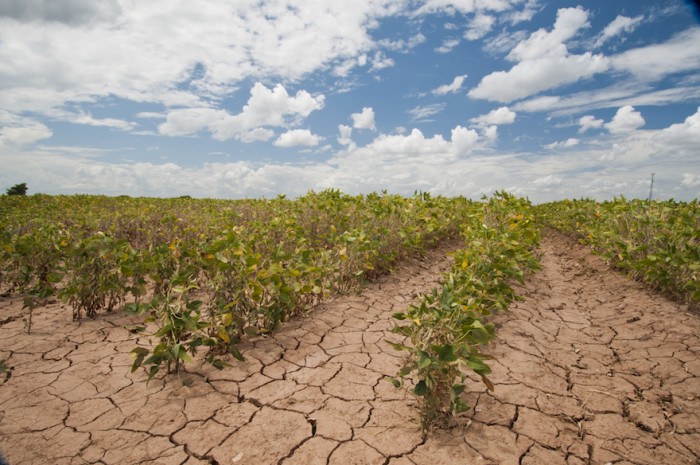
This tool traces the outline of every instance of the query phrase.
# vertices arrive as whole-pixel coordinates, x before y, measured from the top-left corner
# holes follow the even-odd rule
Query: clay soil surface
[[[478,382],[469,383],[467,399],[472,407],[452,429],[420,433],[415,399],[383,379],[400,368],[403,356],[384,341],[393,339],[391,313],[405,309],[420,293],[429,291],[449,265],[449,243],[422,259],[403,262],[398,270],[363,289],[362,294],[340,297],[287,324],[274,335],[241,344],[246,360],[222,371],[200,364],[189,366],[187,372],[147,382],[144,372],[129,373],[129,353],[140,337],[124,328],[135,320],[120,314],[106,314],[79,323],[70,321],[70,310],[56,303],[35,311],[33,334],[27,335],[19,315],[21,303],[9,298],[0,301],[0,359],[12,368],[9,378],[0,374],[0,448],[12,465],[113,464],[221,465],[244,464],[394,464],[517,464],[521,465],[638,464],[698,464],[700,455],[700,319],[616,273],[572,241],[550,233],[541,246],[543,271],[534,274],[518,292],[526,298],[498,317],[498,339],[489,348],[495,391],[490,393]]]

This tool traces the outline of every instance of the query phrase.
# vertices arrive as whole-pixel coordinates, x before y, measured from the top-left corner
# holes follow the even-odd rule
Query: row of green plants
[[[598,202],[588,199],[560,201],[537,206],[537,214],[541,223],[578,238],[611,264],[625,272],[633,278],[645,282],[653,288],[676,300],[697,308],[700,303],[700,207],[697,200],[689,202],[628,200],[621,197],[612,201]]]
[[[148,324],[134,329],[145,333],[147,327],[157,329],[133,351],[133,371],[144,365],[151,379],[163,367],[176,371],[205,347],[207,360],[219,368],[224,367],[219,355],[227,352],[241,358],[236,346],[243,336],[269,332],[293,314],[305,311],[327,295],[346,292],[390,268],[396,261],[409,254],[417,254],[446,237],[458,235],[465,217],[478,205],[463,198],[446,198],[420,194],[410,198],[384,194],[349,196],[333,189],[291,200],[284,198],[235,201],[180,199],[142,199],[83,196],[0,197],[3,216],[0,232],[0,282],[4,292],[22,295],[31,331],[32,310],[54,295],[71,305],[74,319],[122,309],[133,314],[145,315]]]
[[[398,389],[409,378],[413,384],[413,392],[421,401],[421,422],[424,429],[467,410],[468,406],[461,395],[465,389],[465,381],[470,371],[476,373],[491,391],[493,387],[488,378],[491,369],[486,362],[490,357],[480,351],[496,335],[492,318],[496,313],[507,310],[510,303],[519,298],[512,287],[515,282],[523,283],[527,272],[540,268],[534,251],[539,243],[539,230],[534,219],[534,213],[529,201],[502,192],[496,194],[477,211],[472,213],[462,225],[463,248],[454,253],[455,264],[444,278],[441,287],[433,290],[403,312],[395,313],[394,318],[398,321],[393,331],[405,337],[406,343],[392,343],[395,349],[408,352],[408,361],[391,381]]]

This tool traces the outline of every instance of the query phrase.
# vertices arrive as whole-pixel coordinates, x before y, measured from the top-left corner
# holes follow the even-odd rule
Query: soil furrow
[[[19,311],[6,301],[0,311],[0,352],[14,371],[0,388],[0,447],[11,464],[238,464],[373,464],[406,465],[470,463],[489,464],[698,464],[700,447],[700,320],[680,307],[613,272],[583,248],[563,236],[551,234],[544,238],[541,250],[543,268],[517,290],[526,299],[513,305],[511,311],[497,316],[498,338],[491,346],[494,392],[487,392],[476,376],[468,386],[467,399],[473,407],[448,429],[422,433],[418,425],[418,405],[411,395],[383,380],[399,370],[403,358],[386,341],[398,341],[391,316],[439,283],[440,275],[452,264],[447,254],[457,243],[446,244],[421,259],[409,260],[356,295],[341,296],[288,323],[273,335],[240,344],[246,359],[220,372],[203,363],[189,366],[187,372],[146,383],[144,372],[129,374],[129,353],[139,337],[123,328],[138,321],[116,313],[71,323],[67,309],[55,304],[34,311],[33,333],[27,336],[21,318],[4,322]]]

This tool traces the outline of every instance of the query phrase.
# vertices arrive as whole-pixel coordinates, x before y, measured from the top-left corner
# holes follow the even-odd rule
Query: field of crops
[[[143,316],[144,324],[128,329],[153,336],[156,343],[132,349],[132,372],[144,367],[150,380],[162,370],[175,371],[199,353],[217,369],[225,368],[225,353],[242,360],[238,345],[245,338],[268,333],[292,316],[303,313],[327,297],[345,293],[393,268],[402,258],[419,255],[446,238],[461,238],[464,246],[454,254],[454,265],[439,287],[395,316],[395,331],[409,341],[394,347],[410,354],[405,366],[392,380],[399,387],[407,378],[421,402],[424,428],[443,414],[460,412],[468,408],[460,395],[465,389],[465,374],[472,370],[490,387],[488,357],[480,351],[496,334],[490,317],[518,298],[511,285],[539,267],[534,251],[538,245],[541,225],[551,226],[582,240],[616,266],[674,298],[695,305],[700,297],[700,214],[697,203],[616,201],[599,203],[590,200],[564,201],[536,206],[503,192],[479,202],[419,194],[409,198],[384,193],[352,196],[331,189],[292,200],[284,198],[247,200],[113,198],[96,196],[0,196],[0,288],[4,295],[23,297],[26,330],[31,332],[32,310],[60,297],[72,311],[66,319],[94,318],[102,312],[121,311]]]
[[[569,200],[540,205],[536,208],[541,222],[578,238],[616,267],[674,299],[696,307],[700,301],[700,207],[696,199],[692,202],[627,200],[621,197],[612,201],[599,203],[592,200]]]

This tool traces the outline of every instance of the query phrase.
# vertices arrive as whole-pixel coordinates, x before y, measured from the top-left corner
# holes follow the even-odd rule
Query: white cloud
[[[700,27],[693,27],[676,35],[665,43],[650,45],[629,50],[611,58],[613,69],[629,72],[639,79],[644,80],[657,80],[671,74],[692,71],[696,71],[700,66],[700,48],[698,44],[700,40]]]
[[[540,9],[539,0],[527,0],[522,10],[518,11],[514,11],[507,13],[503,15],[503,19],[513,25],[520,24],[518,23],[530,21],[534,16]]]
[[[628,133],[634,131],[645,124],[645,121],[640,112],[636,111],[632,106],[629,105],[619,108],[611,121],[604,126],[613,134],[617,134]]]
[[[377,71],[386,68],[394,66],[395,62],[394,60],[390,58],[385,56],[383,52],[379,51],[374,54],[371,60],[372,65],[371,66],[371,71]]]
[[[568,140],[555,142],[546,145],[543,147],[550,149],[568,148],[576,146],[580,143],[580,140],[576,138],[569,138]]]
[[[506,103],[566,84],[575,82],[581,79],[606,70],[608,66],[608,60],[601,55],[593,55],[588,52],[582,55],[573,55],[554,57],[546,57],[520,62],[507,72],[501,71],[492,73],[484,77],[479,84],[468,93],[470,97]]]
[[[445,54],[451,52],[454,48],[460,44],[461,40],[456,38],[450,39],[445,39],[440,47],[435,48],[435,51],[441,54]]]
[[[466,154],[476,146],[478,139],[478,135],[476,131],[459,126],[456,126],[451,132],[452,149],[455,150],[458,155]]]
[[[271,131],[259,129],[264,126],[285,127],[290,124],[298,124],[312,112],[323,108],[325,97],[321,95],[315,97],[303,90],[298,91],[294,96],[290,96],[282,85],[278,84],[272,90],[257,82],[251,90],[249,100],[240,113],[232,116],[228,111],[209,108],[183,108],[169,111],[165,122],[158,126],[161,134],[173,136],[191,135],[203,130],[211,132],[214,139],[227,140],[235,137],[245,142],[269,139],[272,135]]]
[[[439,103],[435,104],[431,104],[423,106],[417,106],[408,111],[412,118],[412,121],[429,121],[429,118],[442,112],[446,107],[446,103]]]
[[[0,108],[19,113],[27,111],[43,112],[70,103],[92,102],[111,96],[132,101],[191,107],[202,106],[208,98],[220,99],[229,95],[243,80],[264,78],[290,82],[317,70],[335,66],[350,59],[360,62],[360,57],[377,48],[369,32],[381,18],[396,13],[400,5],[393,1],[332,2],[321,8],[303,0],[289,8],[282,2],[244,0],[237,2],[214,0],[201,4],[155,0],[147,2],[130,2],[75,0],[56,2],[37,0],[7,0],[1,2],[0,35]],[[373,57],[374,69],[389,65],[391,61],[380,54]]]
[[[489,32],[490,32],[495,22],[495,18],[490,15],[480,13],[476,15],[472,21],[469,24],[468,30],[464,33],[464,38],[468,40],[477,40],[485,36]]]
[[[534,180],[533,183],[534,185],[542,187],[552,187],[561,185],[563,181],[561,177],[556,175],[546,175],[548,176],[541,177]]]
[[[156,112],[140,112],[135,115],[135,117],[143,119],[164,119],[166,115],[162,113]]]
[[[352,136],[352,127],[346,125],[338,125],[339,135],[337,139],[339,144],[347,146],[353,143]]]
[[[79,147],[40,146],[24,150],[8,147],[0,151],[0,185],[10,186],[20,179],[34,191],[52,193],[90,193],[159,196],[195,195],[205,197],[232,198],[272,196],[282,192],[290,196],[302,195],[310,189],[338,188],[349,194],[382,190],[411,196],[416,189],[437,194],[465,195],[474,199],[500,188],[527,197],[536,202],[565,198],[591,197],[601,200],[622,194],[629,198],[647,198],[650,173],[655,172],[655,198],[693,199],[698,195],[700,160],[697,156],[699,110],[682,121],[660,130],[634,131],[613,136],[602,134],[601,144],[584,144],[544,153],[492,153],[486,134],[480,137],[472,130],[455,126],[448,141],[441,135],[426,136],[417,129],[402,135],[380,135],[364,147],[350,144],[326,161],[305,161],[297,164],[243,161],[230,163],[210,163],[195,167],[186,167],[171,163],[122,162],[109,164],[103,154]],[[679,138],[683,140],[672,146],[669,142]]]
[[[385,39],[378,42],[378,45],[385,48],[389,50],[400,52],[406,52],[425,42],[427,39],[422,33],[418,33],[406,40],[401,39],[393,41]]]
[[[134,128],[136,125],[125,120],[113,118],[94,118],[90,113],[83,111],[79,111],[76,113],[57,110],[59,111],[48,111],[47,114],[51,117],[58,120],[75,124],[86,125],[100,127],[108,127],[124,131],[128,131]]]
[[[526,39],[528,35],[526,31],[505,31],[489,39],[484,40],[484,50],[492,54],[503,54],[513,49],[517,44]]]
[[[681,185],[685,187],[689,187],[691,188],[700,186],[700,174],[683,173],[683,178],[681,182]]]
[[[563,96],[549,96],[535,97],[519,102],[512,107],[517,111],[549,111],[552,115],[559,116],[578,113],[603,108],[615,108],[627,105],[637,106],[664,105],[677,102],[686,102],[690,99],[700,99],[700,86],[688,85],[656,90],[649,86],[637,81],[628,82],[614,84],[610,86],[593,90],[577,92]]]
[[[582,28],[588,26],[588,15],[586,11],[578,7],[561,9],[557,12],[557,19],[551,32],[541,29],[531,34],[527,39],[520,42],[512,49],[507,58],[519,62],[508,71],[498,71],[485,76],[477,86],[468,92],[470,97],[502,102],[506,103],[585,78],[609,69],[608,59],[602,55],[594,55],[589,52],[579,55],[570,55],[564,42],[572,37]]]
[[[52,130],[42,123],[33,119],[13,114],[4,110],[0,110],[0,148],[7,147],[14,147],[27,146],[35,143],[41,140],[50,138],[53,134]]]
[[[661,141],[667,146],[672,147],[685,147],[689,149],[700,147],[700,106],[697,111],[685,119],[683,123],[674,124],[660,131],[658,138]]]
[[[585,115],[579,119],[579,123],[580,127],[578,133],[584,133],[590,129],[595,129],[599,128],[604,124],[604,120],[600,119],[596,119],[593,115]]]
[[[493,110],[486,114],[470,119],[471,122],[482,125],[496,125],[511,124],[515,121],[517,114],[506,106],[504,106]]]
[[[425,0],[420,8],[414,12],[414,16],[442,12],[452,15],[456,13],[467,14],[479,11],[487,11],[502,12],[510,9],[512,6],[510,2],[506,0],[482,0],[478,1],[468,0]]]
[[[627,33],[632,32],[641,22],[644,18],[642,15],[632,18],[621,15],[618,15],[611,23],[607,25],[595,42],[594,47],[599,47],[612,38],[626,32]]]
[[[40,123],[33,123],[25,126],[5,126],[0,129],[0,147],[13,146],[20,146],[29,145],[41,140],[46,139],[51,137],[53,133],[48,127]]]
[[[236,136],[241,141],[245,143],[250,143],[260,141],[266,141],[274,137],[275,133],[273,130],[266,128],[259,127],[254,129],[246,131],[241,133]]]
[[[320,140],[319,136],[312,134],[310,130],[306,129],[294,129],[281,134],[277,140],[272,144],[279,147],[311,146],[317,146]]]
[[[483,129],[483,134],[484,138],[491,142],[495,142],[497,140],[498,136],[498,126],[494,125],[491,125]]]
[[[353,127],[356,129],[369,129],[374,130],[376,129],[375,122],[375,117],[374,110],[370,107],[363,107],[362,112],[360,113],[355,113],[351,115],[353,122]]]
[[[367,62],[367,54],[362,54],[362,55],[345,60],[333,68],[333,74],[340,77],[346,77],[351,73],[352,69],[358,66],[366,66]]]
[[[529,38],[517,44],[514,49],[510,52],[507,58],[513,61],[521,61],[530,60],[552,55],[559,56],[566,55],[566,48],[564,42],[570,39],[581,29],[589,26],[588,19],[588,13],[580,7],[574,8],[563,8],[558,10],[556,20],[552,30],[549,32],[544,29],[540,29],[531,34]]]
[[[438,134],[428,138],[418,129],[413,129],[408,135],[391,135],[381,134],[368,145],[361,147],[357,147],[335,158],[334,163],[346,164],[348,161],[371,160],[371,165],[376,167],[378,163],[398,163],[411,162],[440,163],[455,159],[459,156],[469,153],[477,145],[478,135],[475,131],[457,125],[451,132],[451,139],[448,141]]]
[[[462,87],[463,83],[467,76],[468,75],[460,75],[462,76],[457,76],[453,79],[452,83],[446,85],[442,85],[432,91],[433,95],[445,95],[449,93],[454,93],[459,91]]]

